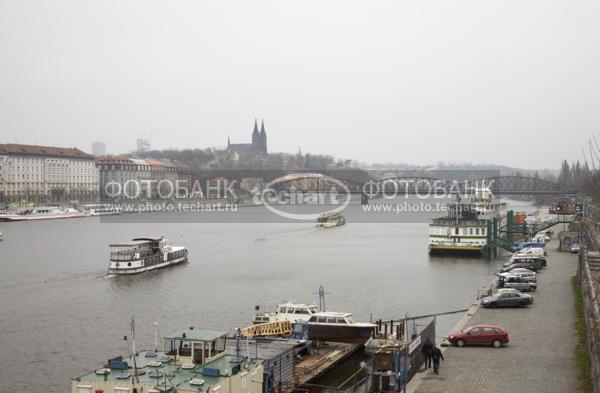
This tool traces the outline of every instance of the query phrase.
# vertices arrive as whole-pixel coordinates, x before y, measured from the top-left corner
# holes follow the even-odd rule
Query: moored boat
[[[446,216],[433,219],[429,225],[429,254],[482,254],[487,247],[488,235],[488,221],[496,217],[500,221],[506,216],[506,204],[493,197],[491,191],[486,188],[476,188],[473,193],[463,200],[458,199],[447,206],[448,212]]]
[[[110,261],[108,271],[109,275],[113,274],[118,275],[135,274],[147,271],[187,262],[188,260],[188,251],[185,247],[169,245],[164,237],[158,238],[137,238],[128,243],[111,244]]]
[[[10,222],[15,221],[32,221],[54,219],[79,218],[84,217],[86,213],[70,208],[48,207],[34,207],[36,208],[24,209],[12,214],[4,214],[0,215],[0,221]]]
[[[120,206],[112,204],[87,204],[83,206],[86,215],[91,216],[121,215],[122,211]]]
[[[257,314],[254,321],[255,324],[279,321],[290,321],[293,323],[306,323],[308,327],[308,335],[310,339],[316,340],[336,342],[355,343],[364,343],[372,336],[376,325],[371,323],[355,322],[352,318],[352,314],[348,313],[324,311],[319,311],[316,305],[286,302],[278,305],[275,312]]]

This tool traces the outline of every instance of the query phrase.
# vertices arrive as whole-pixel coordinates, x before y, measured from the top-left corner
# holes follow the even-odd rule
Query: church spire
[[[255,118],[254,128],[252,134],[252,148],[253,150],[257,150],[260,144],[260,135],[258,130],[257,119]]]
[[[260,149],[263,153],[267,153],[267,138],[265,129],[264,124],[264,119],[261,119],[261,129],[259,137],[260,145]]]

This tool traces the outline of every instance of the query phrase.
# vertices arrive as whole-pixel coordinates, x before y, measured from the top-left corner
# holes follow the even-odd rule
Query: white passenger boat
[[[459,254],[472,253],[479,254],[483,253],[487,246],[488,232],[488,221],[494,218],[498,219],[500,224],[506,216],[506,203],[494,198],[491,191],[487,188],[478,188],[462,200],[458,199],[453,203],[447,205],[448,213],[445,217],[434,218],[429,225],[429,254],[442,253],[455,253]]]
[[[158,238],[137,238],[128,243],[111,244],[110,261],[108,271],[109,275],[113,275],[135,274],[147,271],[187,262],[188,260],[188,251],[185,247],[169,245],[164,237]]]
[[[10,222],[15,221],[30,221],[54,219],[79,218],[84,217],[86,213],[70,208],[48,207],[34,207],[36,208],[24,209],[12,214],[6,214],[0,215],[0,221]]]
[[[286,302],[278,305],[275,312],[267,313],[260,313],[255,316],[254,324],[258,324],[279,321],[289,321],[293,323],[307,323],[309,338],[316,340],[353,343],[365,343],[372,335],[376,325],[371,323],[355,322],[352,318],[352,314],[348,313],[325,311],[319,311],[316,305],[312,304],[302,304]]]
[[[93,216],[118,215],[121,215],[122,211],[120,206],[112,204],[87,204],[83,206],[86,215]]]
[[[343,225],[346,223],[345,218],[341,213],[324,213],[317,218],[317,222],[316,226],[322,228],[330,228]]]

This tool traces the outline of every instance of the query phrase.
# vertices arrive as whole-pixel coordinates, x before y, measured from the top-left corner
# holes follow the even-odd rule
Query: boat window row
[[[341,317],[330,317],[318,316],[314,316],[308,321],[313,322],[322,323],[326,323],[347,324],[348,322],[345,318]]]
[[[178,250],[180,251],[170,252],[168,254],[168,259],[175,259],[183,257],[187,255],[187,250]]]
[[[452,234],[456,235],[460,235],[485,236],[487,231],[485,227],[481,227],[461,228],[457,227],[453,228],[436,226],[432,226],[430,229],[430,235],[448,236]]]
[[[284,313],[291,314],[311,314],[317,311],[316,308],[305,308],[285,307],[280,307],[279,309],[279,313],[286,314]]]

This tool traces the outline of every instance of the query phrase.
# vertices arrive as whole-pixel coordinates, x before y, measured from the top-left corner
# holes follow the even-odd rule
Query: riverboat
[[[308,327],[308,335],[310,339],[315,340],[350,343],[365,343],[373,334],[376,325],[371,323],[355,322],[352,318],[352,313],[324,311],[319,311],[316,305],[312,304],[304,304],[287,302],[278,305],[275,312],[267,313],[260,313],[256,315],[254,322],[256,324],[279,321],[290,321],[293,323],[306,323]]]
[[[121,275],[136,274],[152,270],[166,267],[182,263],[188,262],[188,251],[185,247],[169,245],[164,237],[157,238],[137,238],[128,243],[111,244],[110,261],[108,271],[108,275]]]
[[[506,203],[494,198],[489,188],[478,188],[463,200],[457,198],[455,202],[447,205],[447,216],[434,218],[429,225],[429,254],[481,254],[486,250],[488,238],[488,221],[496,217],[500,223],[506,216]]]
[[[122,211],[120,206],[112,204],[87,204],[83,206],[86,215],[91,216],[121,215]]]
[[[346,223],[345,218],[341,213],[337,212],[338,213],[326,213],[322,214],[317,218],[317,222],[316,226],[320,228],[330,228],[343,225]]]
[[[34,207],[36,208],[24,209],[12,214],[6,214],[0,215],[0,221],[8,222],[19,221],[31,221],[55,219],[78,218],[84,217],[86,213],[70,208],[48,207]]]

